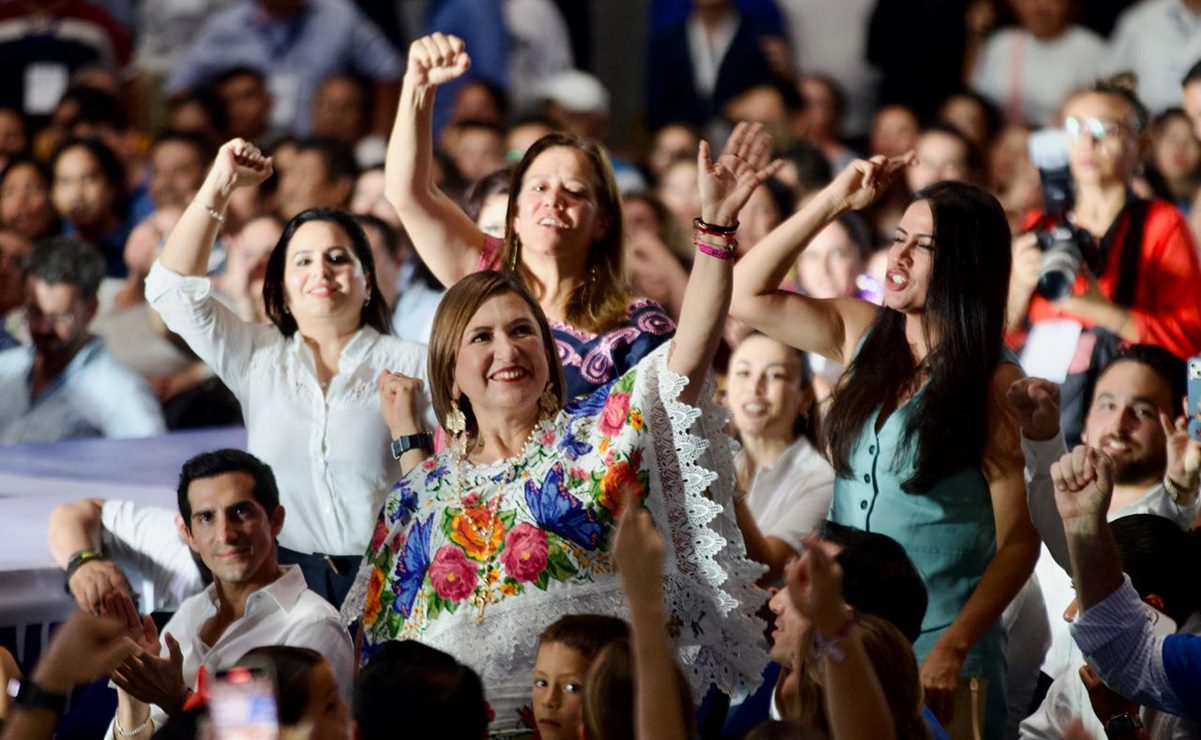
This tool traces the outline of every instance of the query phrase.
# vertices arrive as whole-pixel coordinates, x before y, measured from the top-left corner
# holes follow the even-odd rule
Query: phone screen
[[[277,706],[274,685],[271,675],[262,668],[234,668],[227,671],[219,672],[210,689],[209,709],[212,740],[279,740]]]

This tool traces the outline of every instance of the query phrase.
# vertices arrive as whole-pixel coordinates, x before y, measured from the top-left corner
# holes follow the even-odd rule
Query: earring
[[[464,413],[459,406],[457,400],[452,400],[450,409],[446,416],[445,423],[446,431],[456,437],[461,436],[466,430],[466,418]]]
[[[556,415],[559,410],[559,400],[551,384],[548,384],[539,398],[540,420],[548,419]]]
[[[291,314],[290,307],[285,303],[283,306],[283,311],[285,315],[289,315]]]

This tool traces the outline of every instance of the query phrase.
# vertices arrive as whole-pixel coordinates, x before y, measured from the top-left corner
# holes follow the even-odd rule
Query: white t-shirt
[[[1189,69],[1201,56],[1201,16],[1189,10],[1181,0],[1144,0],[1126,10],[1119,18],[1110,39],[1109,52],[1104,59],[1102,73],[1107,75],[1132,70],[1137,76],[1139,98],[1153,114],[1181,104],[1181,82]]]
[[[748,507],[764,536],[772,536],[780,539],[798,552],[802,552],[801,539],[815,529],[827,516],[831,502],[835,477],[832,467],[808,441],[803,435],[786,449],[774,465],[757,468],[747,500]]]
[[[186,684],[194,689],[201,664],[210,675],[234,666],[244,654],[253,648],[270,645],[281,645],[310,648],[320,653],[329,662],[344,697],[350,698],[354,679],[354,658],[352,642],[335,609],[321,597],[308,589],[298,565],[281,566],[281,578],[248,596],[243,617],[231,623],[213,645],[207,645],[198,637],[201,626],[215,615],[218,603],[215,584],[186,600],[161,632],[162,657],[169,655],[164,636],[170,633],[179,644],[183,659],[182,675]],[[156,728],[162,728],[167,716],[159,707],[152,705],[151,716]],[[107,737],[117,739],[111,728]]]
[[[1065,95],[1097,79],[1106,49],[1101,37],[1089,30],[1074,25],[1054,40],[1040,40],[1022,28],[1001,29],[990,36],[980,54],[972,78],[973,85],[977,91],[994,102],[1005,113],[1007,122],[1016,124],[1029,123],[1046,126],[1054,124],[1058,109]]]
[[[248,432],[248,451],[272,467],[288,517],[279,539],[281,546],[303,553],[358,555],[366,550],[376,517],[400,470],[390,453],[390,433],[379,412],[378,383],[382,371],[392,370],[427,381],[425,346],[382,334],[364,325],[342,350],[338,371],[324,394],[317,379],[313,353],[298,332],[286,338],[273,324],[247,324],[213,297],[210,279],[178,275],[156,261],[146,281],[146,297],[163,319],[221,379],[240,401]]]
[[[200,591],[203,587],[200,571],[191,556],[191,550],[180,538],[175,524],[176,512],[163,508],[138,505],[131,501],[108,500],[102,505],[101,514],[103,552],[116,563],[126,575],[132,587],[141,594],[140,606],[144,612],[176,610],[182,602]]]

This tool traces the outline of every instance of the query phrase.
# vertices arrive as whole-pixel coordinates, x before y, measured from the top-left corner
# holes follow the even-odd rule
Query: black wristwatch
[[[44,690],[36,685],[33,681],[12,679],[7,688],[7,692],[13,701],[14,705],[30,709],[45,709],[60,714],[64,711],[67,699],[64,695],[54,693]]]
[[[1137,713],[1126,712],[1112,716],[1104,723],[1105,732],[1108,738],[1115,738],[1129,736],[1135,734],[1144,727],[1142,722]]]
[[[100,552],[89,549],[83,549],[73,554],[70,558],[66,567],[65,572],[64,591],[69,595],[71,594],[69,582],[74,573],[85,563],[92,560],[108,560]]]
[[[433,435],[427,432],[422,432],[416,434],[404,435],[392,441],[391,446],[391,452],[394,459],[398,459],[407,452],[416,449],[421,449],[431,453],[433,449]]]

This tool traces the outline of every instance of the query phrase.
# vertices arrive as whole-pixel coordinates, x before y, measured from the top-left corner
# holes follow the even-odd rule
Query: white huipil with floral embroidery
[[[687,379],[666,369],[669,345],[663,345],[617,379],[572,404],[536,429],[534,440],[518,457],[487,465],[460,464],[454,452],[445,451],[411,471],[395,485],[383,509],[355,585],[342,608],[345,620],[363,617],[365,660],[388,639],[415,639],[447,652],[480,673],[495,716],[493,731],[517,726],[519,705],[528,703],[538,634],[561,616],[578,612],[625,616],[624,600],[609,551],[622,499],[641,495],[666,541],[665,586],[667,612],[680,659],[698,693],[714,683],[726,692],[757,684],[764,664],[763,622],[755,615],[767,595],[752,584],[763,569],[748,560],[733,512],[731,442],[723,430],[725,415],[703,391],[700,410],[676,400]]]

